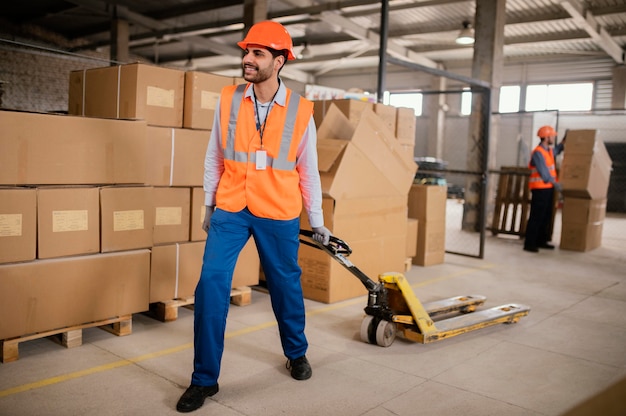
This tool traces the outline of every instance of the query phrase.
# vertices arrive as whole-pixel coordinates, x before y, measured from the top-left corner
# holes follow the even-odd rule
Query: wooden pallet
[[[72,348],[82,345],[82,330],[86,328],[97,327],[112,333],[118,336],[124,336],[132,333],[132,314],[94,322],[37,333],[4,340],[0,340],[1,351],[0,362],[5,363],[15,361],[19,359],[19,344],[31,340],[43,338],[48,338],[68,348]]]
[[[522,167],[502,167],[498,184],[495,207],[491,231],[493,235],[504,234],[516,235],[521,237],[525,236],[530,206],[530,193],[528,187],[528,181],[530,173],[530,169]]]
[[[151,303],[150,308],[147,314],[152,317],[163,322],[175,321],[178,317],[178,308],[193,305],[194,303],[194,296],[184,298],[180,298],[166,301]],[[232,304],[239,306],[245,306],[251,304],[251,287],[238,287],[231,290],[230,300]]]

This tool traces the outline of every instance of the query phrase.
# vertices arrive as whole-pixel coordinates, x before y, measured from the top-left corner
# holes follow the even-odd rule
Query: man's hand
[[[215,207],[213,206],[206,206],[206,208],[204,220],[202,226],[202,228],[207,234],[210,227],[210,221]]]
[[[558,183],[554,183],[554,188],[556,191],[561,192],[562,190],[562,186],[561,184],[557,182]]]
[[[322,226],[320,227],[313,227],[312,229],[313,233],[314,233],[312,238],[316,241],[324,245],[329,245],[331,233],[326,227]]]

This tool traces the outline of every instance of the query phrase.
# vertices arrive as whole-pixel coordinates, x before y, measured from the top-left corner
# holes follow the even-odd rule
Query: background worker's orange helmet
[[[545,138],[555,136],[557,136],[557,132],[555,131],[553,127],[546,125],[547,126],[543,126],[538,129],[537,136],[541,138]]]
[[[280,23],[268,20],[257,23],[252,26],[243,40],[236,44],[243,49],[247,49],[248,44],[255,44],[271,48],[280,51],[287,50],[287,60],[295,60],[296,58],[293,51],[293,44],[292,39],[285,27]]]

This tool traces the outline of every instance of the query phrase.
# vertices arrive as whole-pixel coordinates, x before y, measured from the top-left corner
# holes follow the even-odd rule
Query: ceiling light
[[[463,29],[459,33],[455,41],[458,44],[464,45],[468,45],[473,44],[475,40],[474,37],[474,31],[471,27],[470,21],[463,21]]]
[[[304,59],[311,58],[313,55],[308,45],[308,43],[304,43],[304,47],[303,48],[300,52],[297,57],[299,59]]]

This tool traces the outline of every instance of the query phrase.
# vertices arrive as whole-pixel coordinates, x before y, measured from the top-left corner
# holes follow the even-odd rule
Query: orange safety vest
[[[286,105],[282,106],[275,103],[271,106],[263,133],[263,148],[267,154],[266,169],[256,170],[256,153],[261,147],[260,134],[256,127],[254,102],[244,97],[244,92],[252,85],[248,84],[224,87],[222,91],[220,109],[221,136],[224,159],[224,171],[220,179],[216,195],[216,207],[231,212],[238,212],[246,207],[257,217],[281,220],[290,220],[299,216],[302,209],[302,199],[299,183],[299,175],[296,169],[296,156],[298,147],[307,128],[313,111],[313,103],[303,98],[298,94],[287,88]]]
[[[553,184],[550,182],[546,183],[541,177],[536,167],[531,165],[530,161],[528,166],[531,171],[529,181],[529,190],[540,189],[548,189],[553,187]],[[557,178],[555,160],[553,152],[551,148],[547,149],[540,145],[538,145],[533,152],[541,152],[545,161],[547,167],[552,177],[556,180]]]

